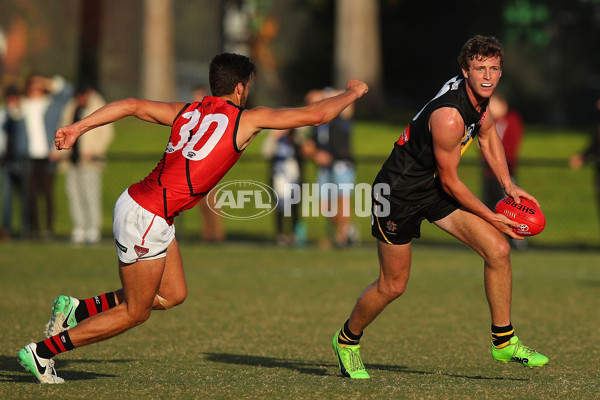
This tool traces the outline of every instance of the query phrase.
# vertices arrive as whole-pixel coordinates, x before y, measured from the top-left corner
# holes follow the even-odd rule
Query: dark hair
[[[480,35],[476,35],[468,40],[463,46],[458,57],[458,62],[461,68],[465,70],[469,70],[469,62],[475,59],[479,60],[497,56],[500,60],[500,67],[503,68],[503,56],[504,54],[502,46],[498,40],[494,36],[488,37]]]
[[[77,84],[75,92],[76,95],[84,94],[88,92],[89,90],[93,89],[93,87],[89,81],[85,80],[80,80]]]
[[[209,69],[209,82],[212,95],[217,97],[232,94],[237,84],[241,82],[245,86],[256,73],[256,66],[252,63],[248,57],[242,55],[229,53],[223,53],[215,56],[211,62]]]
[[[45,77],[45,76],[40,73],[39,73],[36,71],[32,72],[27,76],[27,77],[25,81],[25,92],[27,92],[29,91],[31,86],[36,78]]]
[[[4,97],[17,96],[20,94],[18,88],[14,85],[10,85],[4,88]]]

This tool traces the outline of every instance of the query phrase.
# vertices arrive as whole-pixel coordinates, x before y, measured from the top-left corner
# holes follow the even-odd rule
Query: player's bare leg
[[[403,245],[391,245],[378,241],[378,252],[380,267],[380,277],[365,289],[359,297],[349,319],[341,330],[334,335],[332,344],[342,375],[356,379],[369,379],[370,377],[365,368],[360,357],[359,349],[360,349],[359,341],[363,331],[389,303],[404,293],[409,278],[411,261],[411,243]]]
[[[510,257],[510,246],[502,234],[492,226],[479,217],[464,210],[459,209],[443,219],[436,222],[438,226],[450,233],[468,245],[480,254],[484,261],[484,278],[486,294],[490,309],[492,322],[492,331],[491,354],[494,359],[503,363],[516,362],[531,368],[540,367],[548,363],[549,358],[524,345],[515,334],[511,322],[511,309],[512,279]]]
[[[155,298],[153,305],[153,310],[163,310],[174,307],[182,303],[185,299],[187,295],[187,286],[183,266],[183,262],[177,241],[173,239],[168,248],[165,267],[158,292]]]
[[[164,310],[181,304],[185,299],[187,295],[187,285],[184,272],[182,258],[177,241],[174,238],[168,248],[166,258],[166,262],[159,289],[156,295],[152,306],[153,310]],[[123,287],[115,292],[116,301],[119,305],[123,300]]]
[[[511,322],[511,311],[512,277],[510,257],[510,245],[501,233],[491,225],[476,215],[461,209],[459,209],[446,217],[434,223],[460,240],[476,251],[484,259],[484,281],[486,294],[490,309],[492,323],[497,326],[508,326]]]
[[[46,337],[50,337],[72,328],[82,321],[97,313],[104,312],[122,303],[124,297],[122,287],[116,291],[93,297],[84,301],[69,296],[61,295],[55,299],[52,308],[52,316],[46,326],[45,333]],[[180,304],[186,299],[187,289],[181,256],[176,239],[170,243],[166,257],[166,262],[159,289],[152,306],[152,310],[164,310]]]
[[[403,294],[406,288],[410,273],[411,261],[411,244],[397,245],[392,245],[378,241],[377,245],[380,268],[380,277],[367,287],[360,295],[354,308],[351,313],[349,320],[349,327],[352,332],[359,334],[370,324],[389,303]]]
[[[92,315],[82,320],[66,332],[67,329],[62,329],[45,340],[37,343],[30,343],[19,352],[18,358],[20,363],[43,383],[63,383],[63,379],[57,376],[52,358],[56,354],[113,337],[146,321],[153,309],[167,309],[183,302],[187,294],[187,290],[182,261],[177,243],[174,239],[169,246],[166,257],[155,260],[140,261],[130,264],[119,263],[122,288],[115,293],[110,293],[118,303],[110,308]],[[110,296],[103,295],[103,303]]]
[[[169,246],[166,257],[154,260],[139,261],[132,264],[119,263],[119,269],[122,286],[122,298],[119,304],[115,307],[84,320],[68,332],[73,345],[77,347],[101,341],[117,335],[146,321],[153,309],[164,309],[181,303],[185,298],[187,291],[180,252],[175,238]]]
[[[120,275],[123,288],[123,300],[119,305],[104,312],[92,316],[84,320],[68,332],[74,346],[78,347],[101,341],[118,335],[146,321],[153,307],[161,281],[166,262],[165,258],[156,260],[139,261],[132,264],[124,264],[120,262]]]

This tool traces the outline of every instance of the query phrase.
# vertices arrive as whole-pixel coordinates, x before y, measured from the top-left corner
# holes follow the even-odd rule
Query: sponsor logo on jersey
[[[482,125],[486,115],[487,111],[484,111],[477,125],[480,126]]]
[[[400,137],[396,143],[400,146],[401,146],[410,140],[410,125],[408,125],[405,130],[404,130],[400,136]]]

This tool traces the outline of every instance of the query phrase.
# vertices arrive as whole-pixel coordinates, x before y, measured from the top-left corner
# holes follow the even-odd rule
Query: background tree
[[[382,95],[381,89],[382,75],[382,54],[380,34],[379,0],[337,0],[335,14],[334,74],[333,81],[336,88],[344,89],[349,78],[359,78],[367,83],[370,88],[370,94],[360,101],[365,106],[370,104],[372,109],[381,101]]]
[[[98,90],[100,44],[102,36],[102,21],[103,19],[102,0],[80,0],[81,7],[79,21],[80,28],[79,47],[78,74],[78,79],[89,84]]]
[[[142,85],[142,93],[144,98],[167,101],[172,101],[175,97],[175,72],[173,22],[173,0],[144,0],[144,9],[143,60],[141,67]]]

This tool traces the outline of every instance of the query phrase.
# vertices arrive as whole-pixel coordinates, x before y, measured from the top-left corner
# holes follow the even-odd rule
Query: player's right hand
[[[513,221],[503,214],[495,213],[495,218],[491,221],[489,221],[494,227],[504,234],[514,239],[523,239],[523,237],[518,235],[514,232],[513,228],[519,228],[519,223]]]
[[[368,92],[368,85],[365,83],[357,79],[350,79],[348,82],[346,90],[349,91],[353,91],[357,93],[359,98],[361,97]]]

